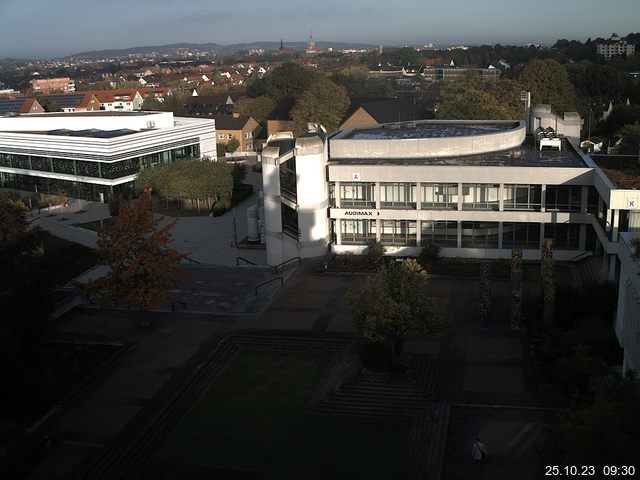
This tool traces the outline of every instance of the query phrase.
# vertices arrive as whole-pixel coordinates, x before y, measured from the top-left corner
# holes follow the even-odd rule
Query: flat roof
[[[75,112],[59,112],[39,113],[24,115],[30,117],[63,117],[67,118],[78,117],[94,117],[101,116],[110,117],[114,116],[121,117],[129,117],[151,115],[162,113],[158,111],[133,111],[129,112],[119,111],[108,111],[101,110],[97,111]]]
[[[524,143],[517,147],[505,150],[479,154],[446,157],[420,158],[375,158],[371,157],[353,158],[338,158],[330,157],[329,164],[385,165],[396,166],[400,165],[461,166],[488,166],[511,167],[540,167],[589,168],[567,140],[563,140],[563,149],[560,151],[548,148],[541,151],[535,147],[533,137],[527,137]]]
[[[518,122],[482,123],[463,123],[437,122],[431,121],[431,123],[418,123],[412,122],[388,124],[383,125],[372,128],[357,129],[341,138],[370,140],[397,139],[442,138],[453,137],[472,136],[511,130],[519,126]]]

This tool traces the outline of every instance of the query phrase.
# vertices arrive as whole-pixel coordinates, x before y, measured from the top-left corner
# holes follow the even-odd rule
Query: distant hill
[[[148,54],[154,52],[160,54],[165,54],[172,53],[179,49],[186,49],[193,53],[200,52],[232,53],[262,48],[267,51],[274,51],[278,50],[280,46],[280,42],[252,42],[250,43],[241,43],[226,45],[222,45],[214,43],[204,43],[200,44],[192,43],[181,43],[158,46],[153,46],[135,47],[123,49],[115,49],[83,52],[67,56],[66,58],[96,58],[94,59],[121,57],[132,55]],[[315,43],[318,48],[326,49],[331,48],[335,50],[346,49],[350,48],[357,49],[371,49],[376,48],[376,45],[342,42],[324,42],[320,41]],[[296,50],[305,50],[307,46],[307,42],[285,42],[284,47]]]

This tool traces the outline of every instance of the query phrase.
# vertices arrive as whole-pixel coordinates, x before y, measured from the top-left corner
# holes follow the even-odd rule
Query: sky
[[[311,31],[316,41],[338,41],[388,45],[457,44],[519,44],[532,43],[551,44],[560,38],[585,40],[589,37],[609,37],[614,31],[622,36],[640,30],[640,0],[334,0],[231,0],[0,0],[0,57],[31,58],[48,58],[88,51],[186,42],[227,44],[260,41],[307,41]]]

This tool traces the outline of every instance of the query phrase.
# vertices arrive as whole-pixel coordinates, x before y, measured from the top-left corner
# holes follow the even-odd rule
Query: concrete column
[[[375,221],[376,225],[376,239],[379,243],[381,240],[381,223],[380,219],[376,219]]]
[[[504,191],[505,191],[503,182],[502,184],[501,182],[499,185],[499,194],[498,192],[499,198],[499,211],[502,212],[504,211]],[[502,223],[500,223],[500,231],[502,228]],[[501,238],[499,242],[501,246]]]
[[[457,224],[457,248],[462,248],[461,241],[462,243],[462,225],[461,227],[462,222],[458,221]]]
[[[613,217],[611,208],[607,208],[606,213],[606,231],[607,233],[611,232],[612,226]]]
[[[499,236],[498,241],[498,248],[501,250],[503,247],[503,222],[499,222],[498,225],[499,232],[498,233]],[[502,191],[502,187],[501,185],[501,189]]]
[[[581,213],[586,214],[588,210],[588,186],[584,185],[586,186],[582,186],[581,193]]]
[[[422,188],[422,183],[417,181],[416,186],[416,195],[418,197],[414,200],[416,200],[416,208],[418,211],[422,210],[422,191],[421,186]],[[420,230],[419,228],[418,231]]]
[[[614,255],[609,255],[609,263],[608,280],[610,281],[615,281],[616,269],[617,255],[613,254]]]
[[[375,182],[374,192],[375,198],[375,206],[376,210],[380,210],[381,206],[380,187],[380,182]]]
[[[335,182],[335,202],[336,208],[341,208],[341,195],[340,191],[341,187],[341,182]]]
[[[457,206],[458,211],[461,211],[463,208],[463,183],[458,183],[458,208]],[[458,242],[459,244],[461,243],[459,242]]]
[[[620,210],[616,209],[614,210],[613,211],[612,231],[612,235],[611,237],[612,241],[617,242],[618,240],[619,223],[620,219]]]
[[[545,212],[546,210],[546,189],[547,185],[546,184],[542,184],[541,187],[541,212]]]
[[[341,245],[342,243],[341,235],[342,219],[336,219],[335,222],[336,245]]]
[[[267,265],[276,265],[280,263],[284,260],[284,250],[282,228],[280,190],[279,161],[280,152],[278,147],[266,147],[263,151],[262,158],[263,198],[266,232],[266,243]]]
[[[580,225],[579,238],[579,250],[584,251],[586,248],[586,244],[587,226],[586,224],[582,224]]]
[[[421,222],[420,220],[416,220],[416,246],[420,247],[421,243]]]

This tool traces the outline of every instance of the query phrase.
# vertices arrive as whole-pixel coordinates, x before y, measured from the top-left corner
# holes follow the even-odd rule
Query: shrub
[[[423,247],[419,257],[419,261],[422,266],[426,268],[432,267],[438,263],[440,259],[441,248],[437,244],[429,243]]]
[[[367,243],[367,260],[370,267],[376,270],[378,270],[384,266],[384,258],[386,251],[386,247],[380,242],[376,240],[372,240]]]

